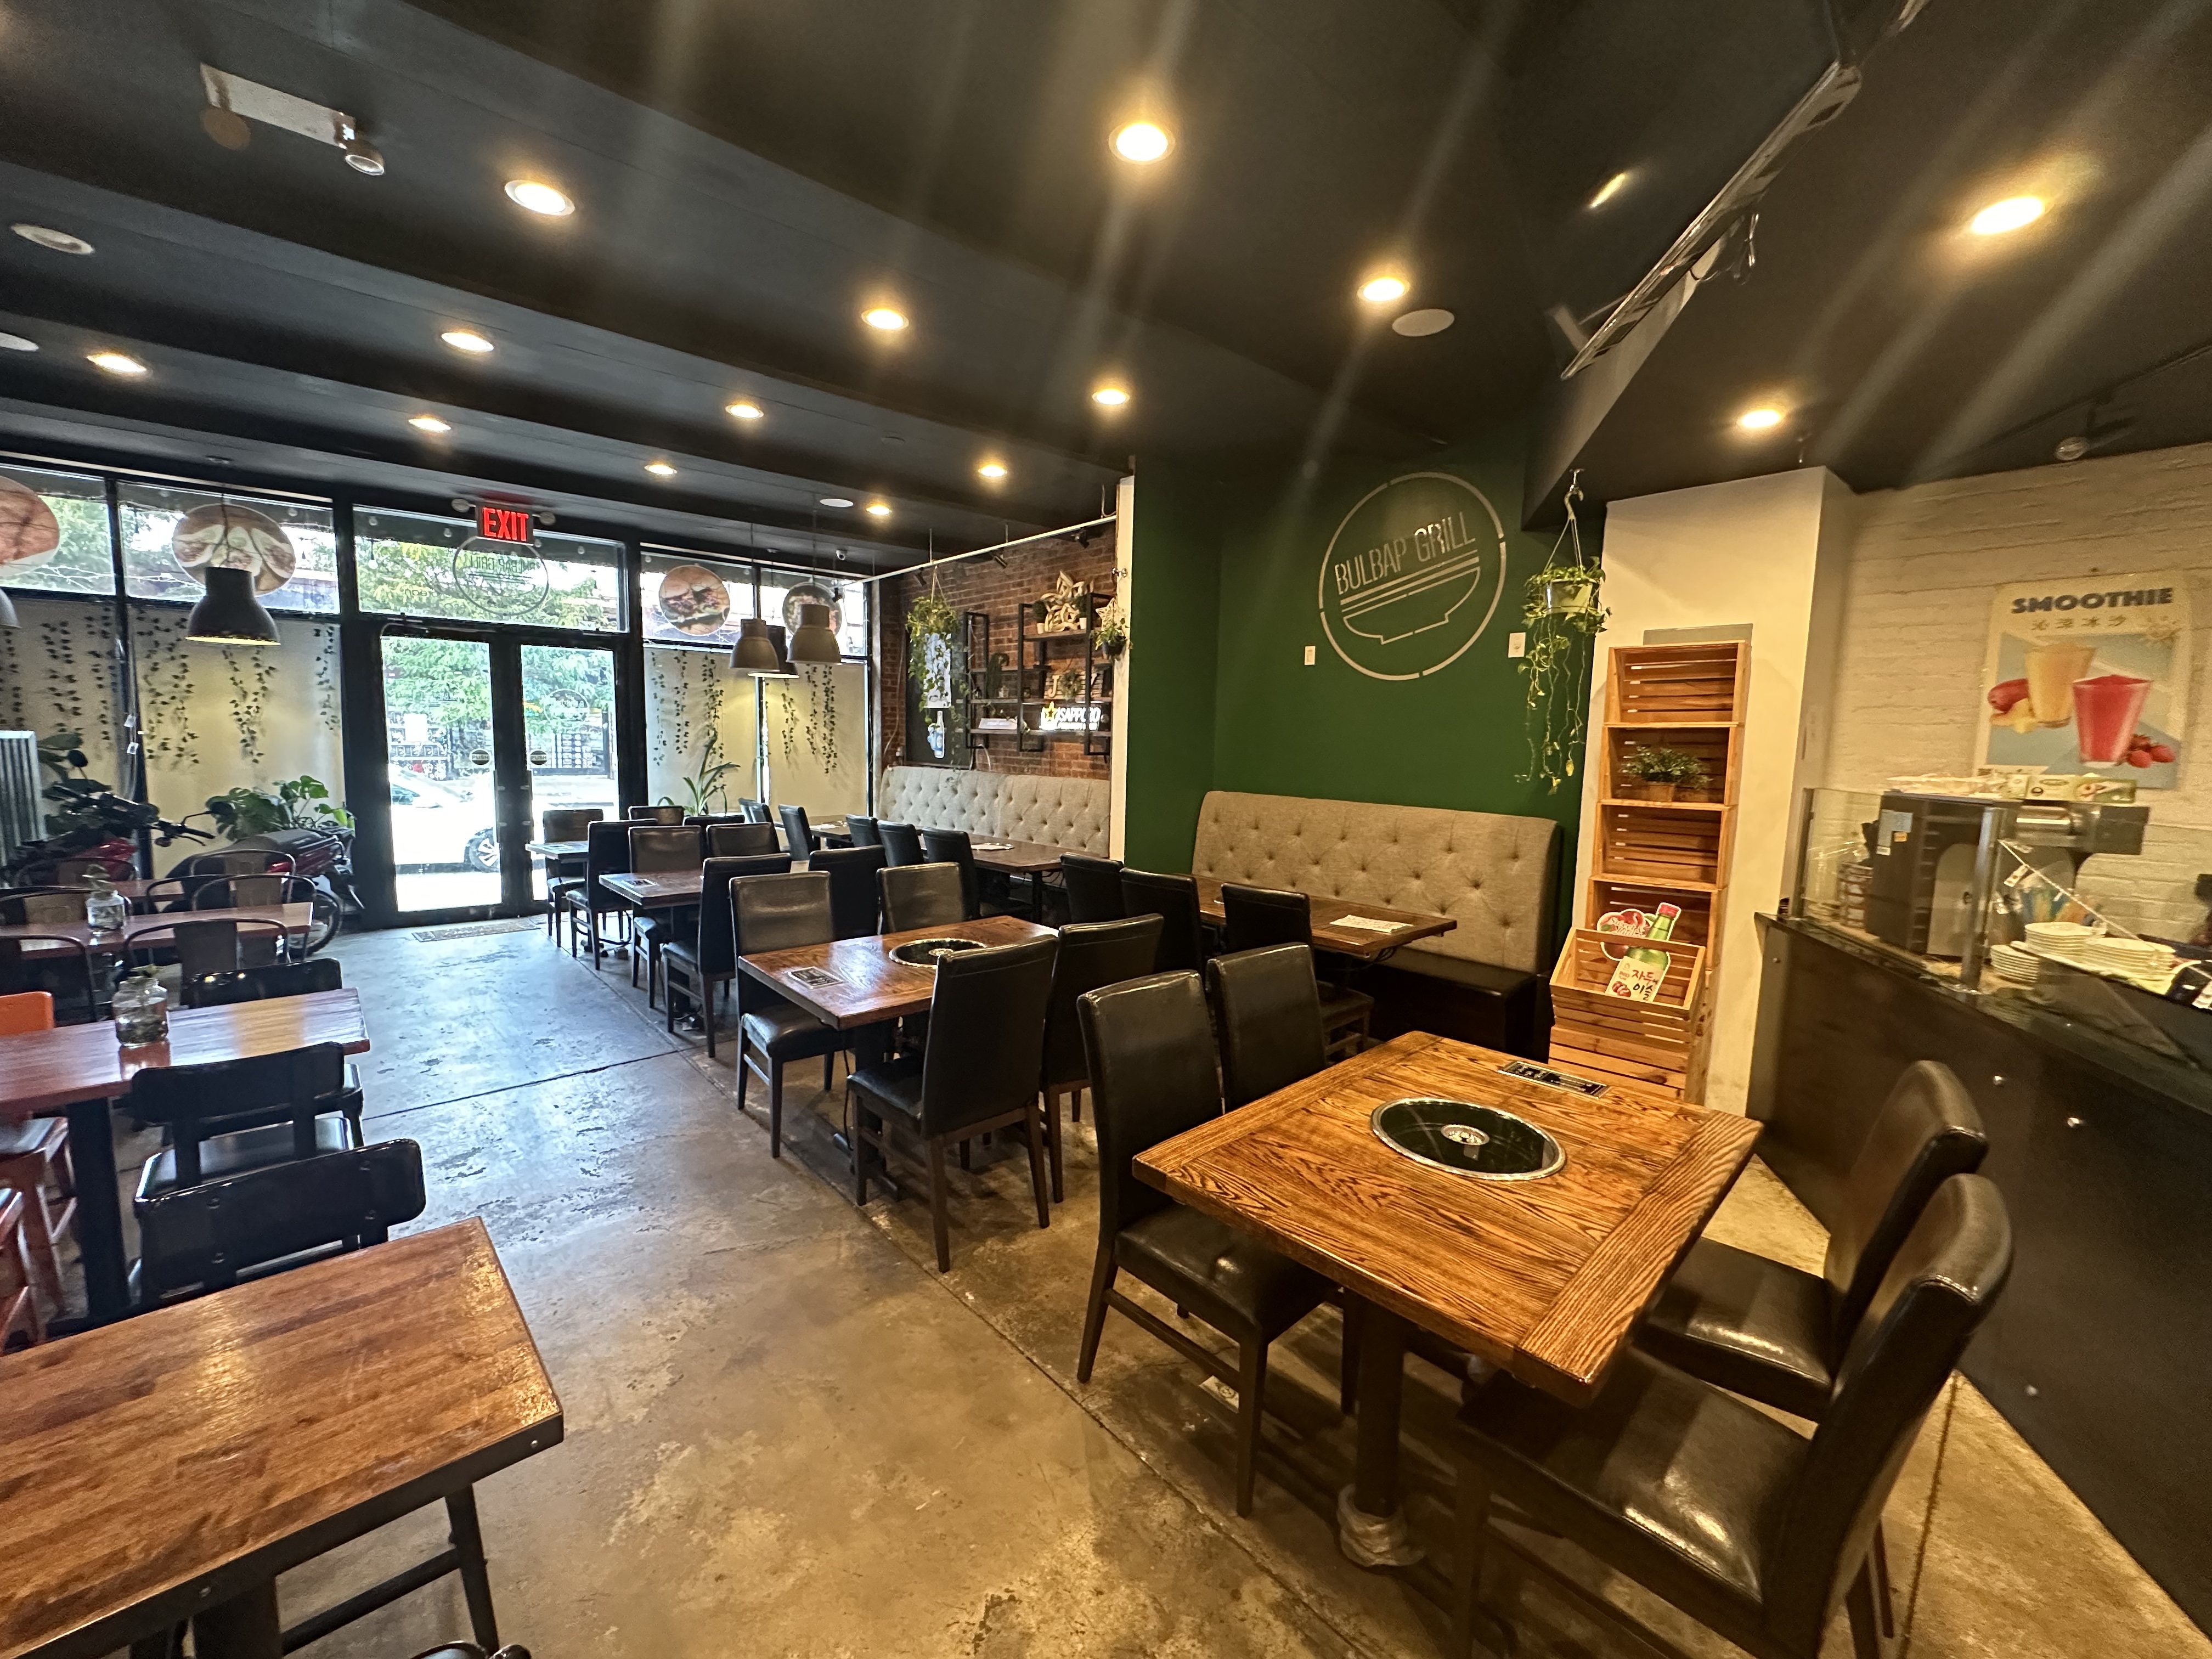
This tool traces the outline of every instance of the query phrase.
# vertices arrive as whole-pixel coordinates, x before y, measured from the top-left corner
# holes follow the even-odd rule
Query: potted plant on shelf
[[[1639,783],[1644,799],[1665,802],[1675,799],[1679,788],[1696,789],[1705,782],[1707,774],[1702,760],[1688,751],[1664,747],[1632,747],[1622,763],[1623,774]]]

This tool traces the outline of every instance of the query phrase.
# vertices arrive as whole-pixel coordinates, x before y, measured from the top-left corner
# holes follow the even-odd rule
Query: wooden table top
[[[313,926],[313,906],[305,902],[290,904],[213,908],[126,919],[125,938],[110,937],[95,941],[87,923],[81,920],[74,922],[0,926],[0,938],[26,939],[28,954],[64,947],[37,943],[41,939],[67,938],[83,945],[119,950],[128,945],[167,944],[173,942],[172,925],[175,922],[232,919],[276,921],[288,935],[306,935]]]
[[[587,853],[588,842],[581,840],[554,842],[534,841],[526,843],[526,850],[532,854],[555,860],[584,857]]]
[[[602,885],[644,908],[690,905],[698,903],[703,877],[702,866],[686,870],[646,873],[623,872],[606,874],[599,878]]]
[[[1312,941],[1316,950],[1370,960],[1410,941],[1456,930],[1457,921],[1451,917],[1310,895]],[[1201,917],[1218,927],[1225,921],[1220,880],[1197,877]],[[1346,925],[1346,918],[1357,918],[1394,924],[1388,931]]]
[[[149,1066],[203,1063],[276,1053],[325,1042],[339,1042],[351,1054],[370,1048],[356,988],[347,988],[201,1009],[172,1009],[167,1042],[125,1049],[118,1045],[112,1021],[103,1021],[0,1037],[0,1118],[15,1119],[59,1111],[76,1102],[122,1097],[137,1073]]]
[[[195,1585],[218,1573],[241,1589],[391,1516],[558,1443],[565,1432],[561,1407],[481,1220],[473,1218],[278,1274],[0,1358],[0,1443],[15,1472],[0,1510],[0,1560],[7,1561],[8,1595],[0,1597],[0,1656],[103,1654],[192,1608]]]
[[[991,838],[971,838],[971,847],[977,866],[1009,873],[1034,873],[1058,869],[1063,848],[1043,844],[1014,842],[990,845]]]
[[[1049,935],[1054,931],[1014,916],[993,916],[973,921],[885,934],[871,935],[738,958],[740,969],[771,987],[827,1024],[844,1030],[920,1014],[928,1011],[933,991],[935,969],[895,961],[887,954],[891,947],[918,939],[961,938],[991,945],[1006,945]],[[797,970],[825,969],[837,977],[836,983],[811,985],[793,976]]]
[[[1617,1082],[1595,1098],[1501,1074],[1511,1056],[1423,1033],[1409,1033],[1152,1148],[1134,1161],[1139,1176],[1187,1204],[1245,1231],[1357,1293],[1573,1404],[1592,1398],[1643,1312],[1747,1161],[1760,1125]],[[1371,1112],[1388,1102],[1420,1095],[1471,1100],[1509,1109],[1552,1133],[1566,1154],[1565,1167],[1541,1180],[1480,1180],[1419,1163],[1386,1146],[1370,1125]]]

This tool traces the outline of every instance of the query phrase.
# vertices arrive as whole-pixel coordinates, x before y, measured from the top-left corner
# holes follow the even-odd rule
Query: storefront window
[[[98,477],[0,465],[0,588],[112,596],[115,587],[103,481]]]
[[[757,680],[731,667],[725,653],[653,645],[645,651],[647,784],[649,801],[684,805],[690,812],[734,814],[740,800],[757,794]]]
[[[357,509],[354,519],[359,603],[363,611],[422,617],[615,632],[621,627],[617,544],[541,532],[534,549],[483,542],[471,522],[389,511]]]
[[[131,598],[195,603],[203,591],[204,569],[212,565],[250,569],[262,605],[270,611],[336,614],[339,608],[335,538],[331,512],[325,506],[126,482],[118,487],[125,583]]]
[[[641,563],[639,602],[645,638],[648,642],[729,649],[736,644],[742,620],[754,616],[755,571],[750,565],[728,563],[676,552],[646,551]]]
[[[848,658],[863,658],[868,653],[866,586],[860,582],[840,582],[831,578],[765,568],[761,572],[761,614],[771,623],[784,626],[787,640],[799,627],[799,605],[807,602],[829,604],[833,609],[832,627],[838,635],[842,653]]]

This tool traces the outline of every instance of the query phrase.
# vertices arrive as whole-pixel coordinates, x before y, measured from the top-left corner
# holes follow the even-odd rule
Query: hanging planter
[[[1577,471],[1565,494],[1565,523],[1543,567],[1526,579],[1523,617],[1527,636],[1521,667],[1527,678],[1528,764],[1520,781],[1544,782],[1552,791],[1577,773],[1584,742],[1594,641],[1608,619],[1601,604],[1602,569],[1582,549],[1575,504],[1582,498]]]

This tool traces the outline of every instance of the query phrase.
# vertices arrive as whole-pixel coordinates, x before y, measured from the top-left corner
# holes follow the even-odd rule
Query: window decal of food
[[[204,586],[210,568],[236,568],[251,572],[257,593],[267,594],[284,586],[296,569],[296,552],[283,526],[258,510],[228,502],[214,502],[184,514],[173,530],[170,546],[181,568]]]
[[[705,567],[684,563],[665,572],[658,588],[656,605],[660,616],[671,626],[688,636],[708,636],[723,629],[732,607],[729,592],[723,580]]]
[[[836,595],[827,587],[815,582],[801,582],[793,586],[786,594],[783,609],[787,635],[795,635],[800,624],[799,607],[805,604],[820,604],[829,608],[831,613],[827,625],[832,633],[841,633],[843,626],[842,606]]]
[[[50,505],[39,495],[10,477],[0,476],[0,567],[16,566],[27,569],[49,562],[60,544],[60,528]]]

